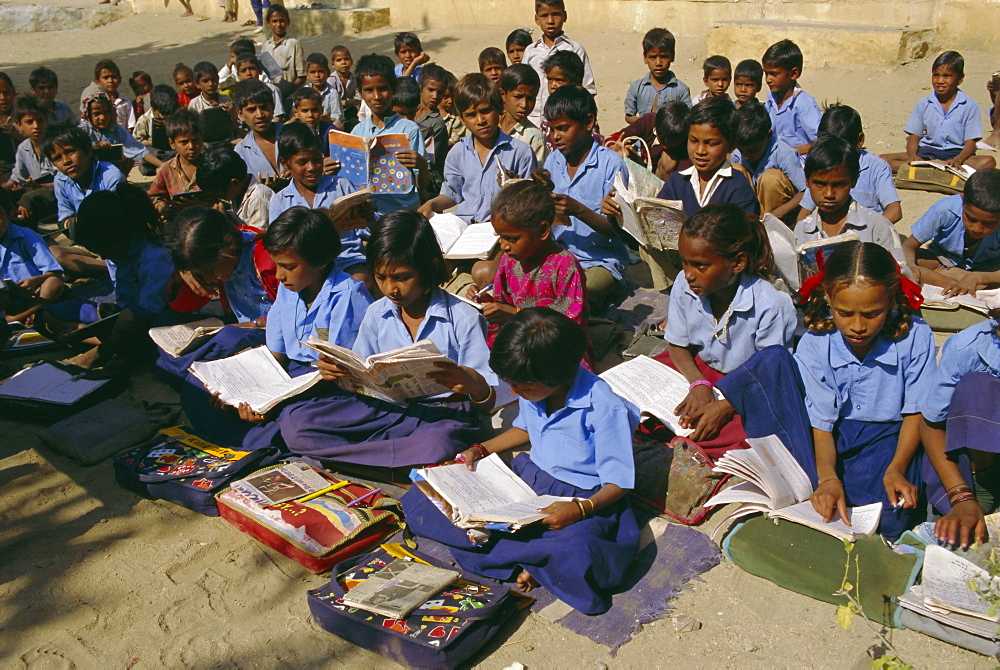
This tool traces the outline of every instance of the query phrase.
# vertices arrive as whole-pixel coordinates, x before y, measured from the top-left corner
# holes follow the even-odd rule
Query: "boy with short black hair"
[[[237,76],[240,82],[248,80],[254,80],[259,81],[270,90],[272,95],[273,111],[273,118],[275,122],[282,123],[287,117],[282,94],[278,88],[263,74],[263,69],[257,57],[252,53],[241,53],[236,60]]]
[[[484,75],[496,84],[498,84],[502,71],[507,67],[506,59],[503,51],[495,47],[488,47],[479,54],[478,60],[480,73]]]
[[[395,35],[394,40],[394,53],[400,62],[394,68],[395,77],[409,77],[417,79],[424,64],[430,61],[430,56],[424,52],[419,38],[411,32],[402,32]]]
[[[256,54],[256,46],[252,39],[240,38],[233,41],[229,47],[229,58],[226,64],[219,71],[220,89],[225,90],[229,90],[237,84],[238,80],[236,61],[239,56],[244,53]]]
[[[56,213],[56,204],[52,181],[57,171],[49,159],[42,151],[42,141],[48,126],[45,110],[35,97],[23,96],[15,102],[11,118],[18,130],[26,138],[16,148],[14,167],[9,179],[3,186],[5,190],[20,194],[14,214],[30,227],[35,227],[37,223]]]
[[[281,4],[271,3],[266,14],[266,21],[272,32],[272,36],[263,42],[261,53],[270,53],[282,71],[281,76],[277,78],[277,85],[284,95],[289,95],[306,82],[305,56],[302,47],[296,38],[287,36],[287,31],[290,24],[290,16],[285,6]]]
[[[125,182],[125,176],[114,165],[94,159],[90,137],[81,129],[75,126],[50,125],[42,142],[42,153],[49,159],[58,171],[54,179],[54,188],[58,211],[58,219],[67,231],[71,219],[75,217],[80,204],[86,196],[96,191],[107,190],[114,190],[119,183]]]
[[[681,101],[690,108],[692,104],[689,87],[678,79],[669,68],[675,59],[675,37],[670,31],[662,28],[653,28],[646,33],[642,41],[643,59],[649,70],[647,74],[630,84],[624,103],[626,123],[633,123],[642,115],[654,112],[668,102],[676,100]]]
[[[402,77],[397,80],[395,89],[393,93],[393,111],[400,116],[411,121],[415,121],[416,114],[420,106],[421,90],[420,86],[412,77]]]
[[[328,60],[322,53],[311,53],[306,59],[306,73],[308,84],[320,95],[323,119],[331,123],[341,130],[344,128],[344,114],[339,92],[328,83],[331,73]]]
[[[322,98],[316,90],[309,86],[298,89],[292,97],[294,119],[288,123],[300,122],[308,126],[326,144],[329,130],[333,127],[331,123],[324,119]]]
[[[43,66],[32,71],[29,76],[29,85],[31,92],[45,108],[48,122],[50,126],[67,123],[76,124],[77,117],[69,106],[64,103],[56,101],[59,86],[58,77],[54,71]]]
[[[449,72],[439,65],[430,63],[424,66],[418,79],[420,87],[420,104],[414,120],[420,125],[428,130],[432,138],[434,151],[431,166],[432,171],[436,172],[438,177],[442,177],[445,158],[449,150],[448,133],[444,120],[440,113],[439,106],[448,86],[449,78],[454,78]]]
[[[703,64],[703,82],[706,88],[693,99],[692,103],[696,104],[707,97],[723,97],[730,99],[727,92],[732,80],[732,68],[731,63],[727,57],[720,55],[714,55],[707,58]]]
[[[772,129],[776,137],[782,139],[800,154],[803,163],[812,143],[816,138],[822,113],[815,99],[797,85],[803,66],[802,52],[794,42],[786,39],[771,45],[765,52],[761,60],[767,85],[770,91],[764,104],[772,119]]]
[[[541,30],[542,35],[538,40],[525,48],[521,62],[532,66],[540,76],[541,86],[535,108],[530,118],[536,125],[541,126],[545,104],[549,94],[549,87],[542,64],[556,51],[571,51],[579,57],[585,67],[581,83],[592,95],[597,96],[595,80],[586,51],[581,44],[569,39],[562,29],[568,17],[564,0],[535,0],[535,22]]]
[[[277,138],[281,130],[281,126],[273,122],[273,96],[270,90],[257,79],[247,79],[239,83],[234,91],[234,105],[240,118],[249,129],[247,135],[235,146],[235,150],[246,162],[250,174],[266,185],[276,184],[282,171],[279,167],[276,145]]]
[[[327,81],[337,92],[340,97],[342,109],[344,114],[344,130],[350,132],[359,120],[361,103],[358,93],[356,78],[352,72],[353,58],[349,49],[343,45],[335,45],[331,51],[330,62],[333,70]]]
[[[166,119],[166,132],[171,148],[177,153],[174,157],[164,163],[158,170],[148,192],[157,211],[162,211],[170,202],[172,196],[182,193],[199,190],[197,183],[197,172],[203,147],[202,134],[198,116],[192,111],[185,109],[174,113]]]
[[[82,91],[80,99],[80,107],[81,115],[85,115],[86,111],[83,105],[85,100],[95,93],[102,91],[108,95],[114,105],[118,124],[131,131],[134,127],[137,121],[131,102],[120,95],[119,90],[122,80],[121,70],[111,59],[102,59],[95,64],[94,71],[94,80]]]
[[[570,51],[557,51],[548,57],[541,66],[545,74],[548,95],[558,88],[565,85],[582,86],[584,71],[583,63],[577,54]]]
[[[516,29],[507,36],[505,43],[505,47],[506,53],[511,65],[522,63],[525,49],[532,43],[531,33],[524,29]]]
[[[165,119],[180,108],[176,92],[168,85],[156,85],[150,94],[148,109],[137,121],[133,137],[148,148],[150,154],[162,162],[167,161],[176,154],[169,146],[164,127]],[[154,176],[158,168],[144,161],[139,164],[139,172],[146,176]]]
[[[216,107],[231,108],[231,97],[219,92],[220,75],[216,67],[211,62],[203,61],[196,64],[193,70],[195,82],[200,92],[186,107],[191,111],[197,113]]]
[[[658,109],[655,113],[646,114],[620,131],[609,136],[603,145],[626,157],[634,157],[635,162],[645,162],[641,148],[631,143],[627,147],[622,143],[626,138],[639,137],[646,141],[650,153],[649,157],[654,167],[654,174],[665,182],[673,172],[688,168],[692,165],[687,150],[688,125],[687,120],[690,110],[682,101],[671,101]]]
[[[757,95],[763,87],[763,68],[757,60],[747,59],[738,63],[734,72],[733,81],[735,104],[737,108],[751,101],[758,102]]]
[[[529,66],[523,63],[517,63],[505,69],[500,77],[499,86],[504,105],[504,112],[501,117],[501,130],[509,135],[526,143],[532,148],[539,163],[544,163],[549,152],[544,133],[530,121],[529,116],[534,107],[540,83],[537,73]]]
[[[806,178],[797,152],[779,138],[775,137],[772,131],[770,116],[761,104],[748,102],[734,112],[736,149],[730,158],[734,168],[741,169],[756,193],[761,213],[770,213],[780,219],[793,222],[806,187]]]
[[[230,204],[232,212],[245,224],[264,232],[269,224],[269,205],[274,192],[268,187],[254,181],[248,172],[246,162],[230,147],[222,147],[209,148],[202,154],[197,171],[197,184],[207,196]]]

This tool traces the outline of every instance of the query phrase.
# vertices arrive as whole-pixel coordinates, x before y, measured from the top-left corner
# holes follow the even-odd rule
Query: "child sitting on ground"
[[[330,61],[332,68],[332,73],[328,79],[328,83],[336,90],[340,98],[345,121],[344,130],[350,132],[359,120],[361,102],[358,92],[356,79],[351,71],[353,64],[353,59],[347,47],[342,45],[335,45],[331,51]]]
[[[172,150],[176,152],[175,156],[164,163],[157,171],[156,176],[148,192],[158,212],[162,212],[170,203],[172,197],[178,194],[199,190],[197,183],[197,173],[203,146],[198,116],[188,110],[180,110],[166,119],[166,133]]]
[[[783,140],[800,154],[802,163],[817,135],[821,111],[814,98],[799,87],[798,82],[803,66],[802,52],[794,42],[786,39],[771,45],[765,52],[761,60],[770,94],[766,97],[765,106],[772,119],[772,129],[776,137]]]
[[[219,86],[221,90],[225,90],[232,89],[239,80],[237,72],[237,65],[236,61],[239,56],[244,53],[256,54],[256,48],[253,40],[245,38],[239,38],[231,43],[229,47],[229,57],[226,64],[219,71]]]
[[[324,119],[323,102],[319,93],[311,87],[302,87],[292,95],[293,117],[290,123],[300,122],[308,127],[321,141],[325,148],[329,131],[333,126],[330,122]]]
[[[84,89],[80,97],[80,111],[81,117],[86,118],[86,100],[96,93],[104,92],[112,102],[116,116],[116,123],[129,130],[133,129],[137,119],[131,102],[121,96],[119,89],[122,82],[122,77],[119,67],[111,60],[106,59],[99,61],[94,67],[94,81]]]
[[[479,54],[478,60],[480,73],[492,81],[495,85],[499,85],[500,75],[507,66],[506,59],[503,51],[496,47],[488,47]]]
[[[727,91],[733,78],[732,65],[727,57],[719,55],[707,57],[703,64],[703,83],[707,88],[693,98],[692,103],[695,104],[709,97],[723,97],[731,99]]]
[[[176,155],[175,151],[170,148],[165,129],[165,119],[180,109],[176,93],[173,89],[165,85],[159,85],[154,87],[149,99],[149,108],[137,121],[133,137],[147,147],[150,154],[163,163]],[[139,167],[140,174],[147,176],[154,176],[157,168],[144,160]]]
[[[530,454],[517,454],[511,468],[539,495],[567,496],[574,500],[554,503],[538,511],[547,515],[537,530],[524,529],[514,534],[492,531],[485,540],[475,539],[451,522],[416,485],[403,498],[404,512],[414,534],[446,544],[461,569],[493,579],[512,581],[524,592],[540,585],[567,604],[587,615],[604,613],[611,607],[611,590],[621,585],[638,549],[639,529],[626,495],[635,484],[632,450],[619,448],[629,444],[639,419],[637,407],[617,396],[605,382],[579,365],[587,348],[587,336],[578,324],[546,307],[520,310],[502,330],[489,357],[491,365],[521,399],[514,427],[486,442],[474,444],[458,456],[471,468],[480,458],[530,444]]]
[[[506,53],[511,65],[522,63],[524,53],[526,48],[532,44],[531,34],[526,29],[516,29],[507,36],[505,43],[505,47]]]
[[[420,88],[420,104],[414,119],[417,124],[426,129],[432,139],[433,151],[433,159],[431,163],[431,170],[435,173],[438,189],[443,178],[444,162],[449,150],[448,131],[439,110],[439,106],[448,84],[450,73],[437,64],[429,63],[422,70],[418,80]]]
[[[153,86],[152,78],[146,71],[134,71],[129,79],[129,84],[135,96],[132,102],[132,111],[133,117],[136,122],[145,112],[149,103],[149,99]]]
[[[271,3],[266,14],[266,22],[272,33],[271,37],[265,40],[261,48],[261,53],[269,53],[273,58],[282,72],[277,78],[275,84],[286,98],[297,89],[306,83],[306,69],[304,52],[297,38],[287,36],[287,31],[290,24],[290,16],[285,6],[278,3]]]
[[[32,95],[36,97],[46,111],[48,121],[50,126],[76,123],[77,117],[69,106],[55,99],[58,93],[58,77],[55,72],[45,66],[34,69],[29,76],[29,85]]]
[[[645,163],[646,155],[640,144],[629,139],[636,137],[643,139],[649,148],[649,158],[653,165],[653,171],[664,183],[674,172],[688,168],[692,165],[687,152],[689,106],[679,101],[673,101],[662,106],[654,113],[644,114],[636,121],[608,137],[604,144],[626,158],[630,158],[641,164]]]
[[[394,73],[396,77],[410,77],[417,80],[424,64],[429,63],[430,55],[424,52],[420,41],[414,33],[402,32],[395,35],[394,40],[394,52],[400,63],[394,67]]]
[[[860,169],[857,183],[851,190],[851,197],[861,205],[881,214],[891,223],[895,223],[902,219],[902,210],[899,196],[895,187],[892,169],[885,160],[864,150],[865,139],[860,114],[850,106],[835,104],[828,107],[824,113],[819,126],[819,133],[824,133],[838,137],[857,147],[859,151]],[[799,219],[804,218],[816,207],[808,189],[802,199]]]
[[[13,170],[3,188],[18,198],[16,209],[8,212],[8,216],[19,218],[24,225],[33,228],[40,222],[56,214],[56,202],[53,186],[54,177],[57,171],[50,160],[43,152],[43,139],[48,126],[45,110],[35,97],[23,96],[14,104],[12,119],[21,135],[27,138],[17,146]]]
[[[199,113],[205,110],[221,106],[228,110],[233,105],[230,97],[219,92],[220,81],[218,69],[210,62],[204,61],[196,64],[193,71],[195,82],[200,92],[186,107],[193,112]]]
[[[84,116],[79,126],[89,137],[95,149],[109,148],[115,145],[121,145],[122,159],[114,164],[127,177],[137,161],[145,162],[158,168],[163,162],[151,155],[144,145],[136,140],[128,130],[118,123],[112,102],[104,91],[98,91],[84,101]]]
[[[626,123],[633,123],[645,114],[656,112],[660,107],[671,101],[679,101],[691,108],[691,99],[689,86],[678,80],[670,68],[675,58],[675,39],[671,31],[661,28],[654,28],[647,32],[642,40],[643,59],[649,71],[645,76],[631,83],[625,98],[625,115]]]
[[[341,130],[344,128],[344,113],[339,91],[329,84],[329,79],[331,75],[329,63],[326,57],[321,53],[311,53],[306,59],[306,75],[309,85],[320,95],[323,120],[331,123]]]
[[[174,68],[173,73],[173,78],[177,92],[177,99],[178,103],[181,107],[185,107],[195,98],[201,93],[196,84],[193,70],[188,66],[183,63],[177,63]]]
[[[245,225],[262,232],[268,228],[270,202],[274,194],[270,188],[253,180],[252,176],[248,173],[245,161],[231,147],[217,147],[206,150],[202,155],[197,172],[197,183],[203,193],[210,197],[221,201]]]
[[[65,290],[62,267],[58,264],[41,237],[35,231],[10,223],[14,209],[6,193],[0,190],[0,281],[14,283],[16,287],[11,287],[10,303],[5,307],[6,322],[18,321],[29,324],[35,312],[59,299]]]
[[[255,80],[259,81],[270,90],[273,100],[273,111],[272,116],[274,121],[279,124],[284,122],[287,116],[284,101],[280,91],[263,72],[263,68],[254,53],[241,53],[237,58],[236,64],[238,81]],[[232,95],[235,99],[235,87]]]
[[[751,101],[758,102],[757,95],[761,91],[763,82],[763,68],[758,61],[751,59],[746,59],[737,64],[733,78],[734,101],[737,108]]]
[[[247,135],[235,146],[235,150],[246,162],[249,173],[268,186],[276,185],[283,176],[283,172],[279,165],[276,144],[282,126],[273,122],[273,97],[271,91],[262,83],[254,78],[239,82],[234,92],[234,105],[242,121],[249,129]]]
[[[529,117],[533,111],[540,84],[537,73],[529,66],[519,63],[506,68],[502,73],[499,80],[499,87],[505,108],[500,123],[501,130],[512,137],[528,144],[532,149],[539,164],[543,164],[549,152],[544,133],[532,123]]]
[[[963,194],[950,196],[937,201],[911,228],[911,235],[903,244],[907,262],[916,280],[922,284],[929,284],[943,287],[947,296],[973,293],[982,288],[1000,283],[1000,170],[993,168],[978,171],[967,180]]]
[[[770,116],[764,106],[754,102],[747,102],[734,112],[736,147],[731,159],[734,167],[741,170],[749,179],[756,193],[761,213],[770,213],[781,220],[794,221],[806,187],[806,180],[798,153],[772,132]]]
[[[941,162],[956,168],[966,165],[977,170],[996,166],[995,160],[989,156],[976,156],[976,143],[983,135],[979,105],[959,89],[964,79],[964,58],[956,51],[945,51],[936,58],[932,65],[932,93],[916,104],[904,128],[907,135],[906,153],[883,154],[882,158],[888,162],[895,173],[903,165],[918,160],[929,160]]]

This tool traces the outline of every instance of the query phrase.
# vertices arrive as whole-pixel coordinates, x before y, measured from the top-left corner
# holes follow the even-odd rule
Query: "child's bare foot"
[[[525,593],[529,592],[540,585],[529,573],[527,570],[522,570],[522,573],[517,577],[516,582],[518,589]]]
[[[96,346],[85,352],[64,361],[65,363],[85,369],[92,369],[98,365],[100,361],[100,354],[99,347]]]

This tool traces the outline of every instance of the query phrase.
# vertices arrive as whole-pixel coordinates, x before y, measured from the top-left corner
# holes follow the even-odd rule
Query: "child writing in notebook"
[[[369,307],[352,348],[361,358],[393,350],[427,339],[454,363],[439,363],[440,371],[432,375],[452,393],[399,405],[351,393],[331,384],[321,396],[289,405],[275,422],[281,438],[292,452],[325,462],[348,463],[367,467],[394,468],[434,463],[452,458],[480,435],[478,412],[492,409],[497,380],[488,363],[489,351],[485,343],[486,323],[479,311],[438,287],[447,279],[445,264],[432,229],[426,219],[414,211],[398,211],[385,216],[375,225],[367,249],[368,267],[384,297]],[[332,359],[321,355],[317,364],[325,380],[337,380],[347,374]],[[254,445],[274,437],[263,430],[252,437]],[[385,470],[373,472],[373,476],[386,477]]]
[[[462,569],[501,581],[513,581],[525,593],[540,585],[577,610],[588,615],[604,613],[611,605],[610,591],[620,585],[638,550],[639,529],[625,494],[634,486],[634,465],[631,450],[620,447],[629,444],[639,419],[637,407],[617,396],[605,382],[579,365],[588,346],[585,332],[570,319],[542,306],[519,311],[500,333],[491,353],[491,365],[520,398],[519,415],[511,429],[485,442],[474,444],[459,455],[471,470],[479,459],[531,443],[530,453],[517,454],[510,466],[537,494],[571,497],[570,501],[555,502],[538,511],[547,515],[538,523],[514,533],[491,532],[486,540],[475,545],[466,530],[454,526],[418,487],[412,487],[403,498],[404,511],[413,533],[446,544]]]

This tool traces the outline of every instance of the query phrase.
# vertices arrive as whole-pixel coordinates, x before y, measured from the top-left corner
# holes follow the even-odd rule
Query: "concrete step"
[[[722,54],[728,56],[734,64],[745,58],[760,59],[767,47],[781,39],[791,39],[802,48],[805,66],[861,64],[898,65],[925,57],[934,45],[936,30],[931,27],[866,25],[849,23],[804,22],[759,19],[755,20],[716,21],[709,27],[706,38],[708,54]]]
[[[99,5],[95,2],[82,6],[68,2],[52,2],[45,4],[29,4],[17,3],[0,5],[0,34],[92,29],[135,13],[132,7],[124,3],[117,5]]]
[[[362,4],[360,0],[334,0],[331,4],[337,5],[338,9],[294,9],[291,3],[287,4],[291,20],[292,30],[295,36],[302,36],[328,34],[359,34],[390,26],[390,8],[366,7],[345,7],[343,5]]]

